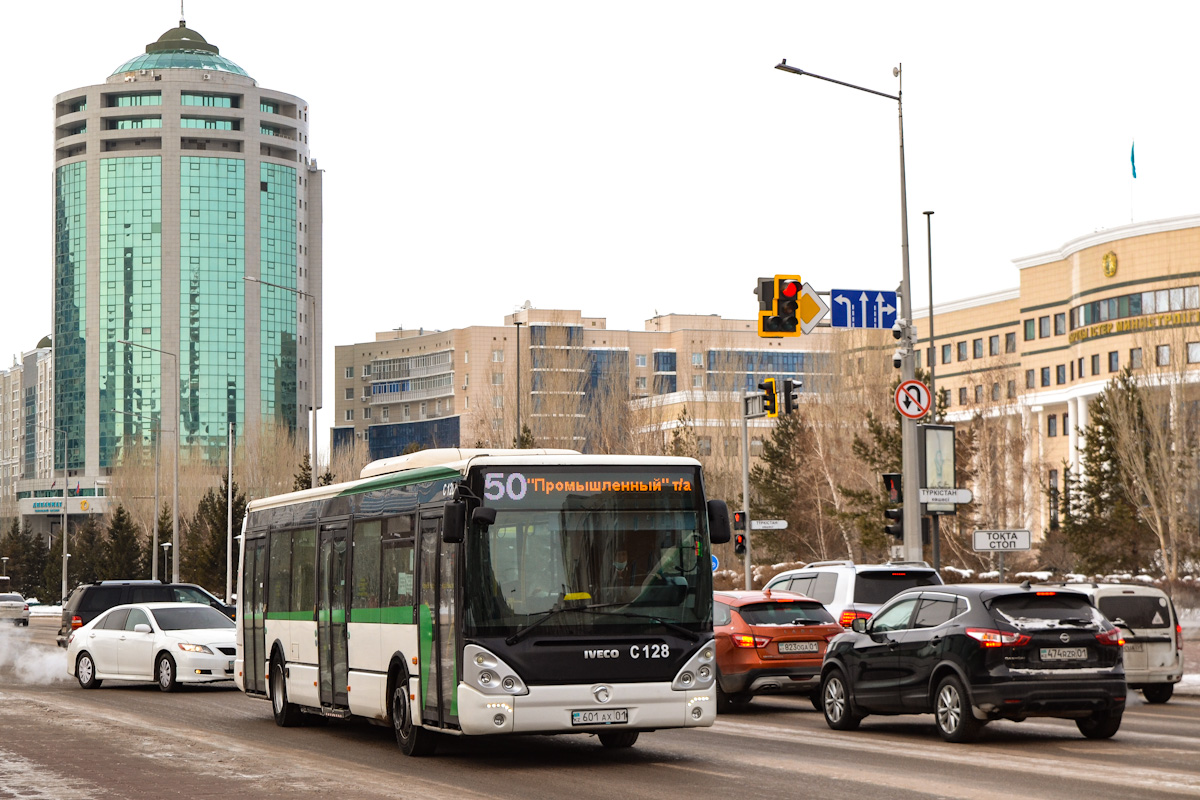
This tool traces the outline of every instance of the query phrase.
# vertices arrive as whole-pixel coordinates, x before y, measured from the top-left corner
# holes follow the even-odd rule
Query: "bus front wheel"
[[[414,723],[408,681],[406,680],[395,688],[392,701],[392,719],[398,746],[404,755],[416,757],[432,755],[436,749],[437,743],[436,734]]]

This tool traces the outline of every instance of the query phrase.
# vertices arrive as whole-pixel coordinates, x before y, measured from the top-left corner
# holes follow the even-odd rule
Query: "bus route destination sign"
[[[525,501],[550,499],[557,500],[570,496],[578,497],[619,494],[691,497],[698,484],[694,472],[686,470],[650,473],[629,471],[599,470],[585,472],[549,470],[544,472],[525,469],[519,471],[484,472],[484,498],[493,503],[504,501],[520,503]]]

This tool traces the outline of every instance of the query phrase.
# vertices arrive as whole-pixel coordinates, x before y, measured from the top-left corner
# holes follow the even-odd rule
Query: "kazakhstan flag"
[[[1132,176],[1135,180],[1137,178],[1134,148],[1134,143],[1131,143],[1131,156],[1130,154],[1132,172]]]

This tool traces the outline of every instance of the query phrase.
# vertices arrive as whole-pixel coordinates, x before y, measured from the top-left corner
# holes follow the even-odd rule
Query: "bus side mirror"
[[[708,501],[707,506],[710,540],[711,544],[723,544],[729,542],[731,537],[731,529],[728,509],[726,503],[721,500],[714,499]]]
[[[478,526],[481,530],[486,531],[495,521],[497,517],[497,512],[495,508],[484,507],[480,506],[475,508],[472,513],[471,520],[473,524]]]
[[[442,537],[442,541],[447,544],[462,543],[464,536],[464,530],[466,518],[466,505],[464,501],[458,500],[452,500],[444,503]]]

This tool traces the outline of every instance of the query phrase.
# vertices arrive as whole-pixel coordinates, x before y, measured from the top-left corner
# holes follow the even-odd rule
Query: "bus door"
[[[247,692],[266,693],[265,670],[264,605],[266,598],[267,552],[266,548],[267,538],[260,531],[259,538],[248,538],[245,542],[245,547],[242,577],[243,584],[240,594],[242,613],[239,623],[242,627],[244,649],[243,653],[244,685]]]
[[[323,706],[348,707],[347,626],[347,600],[348,572],[350,559],[347,543],[347,522],[321,525],[318,561],[318,654],[320,701]]]
[[[456,575],[459,546],[441,542],[442,518],[438,516],[420,518],[420,573],[419,620],[421,640],[422,686],[422,713],[424,721],[444,726],[457,723],[457,618]]]

